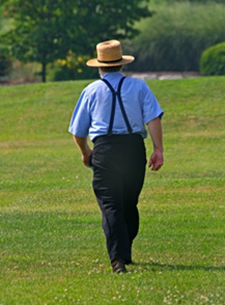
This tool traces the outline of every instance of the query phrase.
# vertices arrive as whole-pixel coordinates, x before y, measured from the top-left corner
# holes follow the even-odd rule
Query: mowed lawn
[[[101,215],[91,188],[92,172],[82,165],[80,153],[67,130],[73,109],[82,90],[91,81],[64,82],[6,87],[0,87],[0,271],[0,305],[84,304],[91,305],[115,304],[142,305],[167,304],[225,304],[225,77],[202,77],[193,79],[154,81],[147,82],[155,94],[165,112],[163,119],[165,158],[165,165],[158,173],[147,170],[145,184],[139,201],[140,219],[140,232],[134,243],[133,253],[134,265],[128,267],[129,273],[120,275],[112,274],[101,226]],[[149,136],[145,141],[149,157],[152,150],[152,145]]]

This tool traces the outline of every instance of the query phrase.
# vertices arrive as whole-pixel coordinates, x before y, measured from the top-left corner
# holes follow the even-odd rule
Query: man
[[[84,165],[93,169],[93,189],[102,213],[102,224],[106,239],[108,252],[112,266],[113,272],[118,273],[126,272],[126,264],[132,263],[131,251],[133,241],[138,232],[139,224],[139,216],[137,207],[139,195],[143,185],[145,173],[146,161],[145,145],[143,140],[147,135],[144,123],[147,125],[152,140],[154,151],[150,158],[148,166],[156,172],[163,164],[163,151],[161,119],[163,112],[152,92],[144,81],[130,77],[125,78],[120,71],[122,66],[132,62],[135,57],[122,55],[122,50],[120,42],[116,40],[110,40],[97,44],[97,58],[87,61],[87,66],[99,68],[101,79],[94,82],[84,89],[80,97],[71,119],[69,130],[73,135],[76,143],[81,151]],[[88,146],[87,135],[95,145],[93,150]]]

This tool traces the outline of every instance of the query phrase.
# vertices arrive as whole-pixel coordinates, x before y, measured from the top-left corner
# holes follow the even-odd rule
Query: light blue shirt
[[[69,132],[78,137],[85,137],[89,136],[92,141],[97,137],[108,133],[109,124],[111,115],[112,103],[112,94],[108,86],[102,80],[97,80],[86,87],[81,94],[72,116],[69,128]],[[140,134],[144,139],[147,135],[145,125],[155,118],[163,115],[163,112],[154,95],[147,85],[143,80],[130,77],[126,77],[122,85],[121,92],[121,96],[125,110],[133,132]],[[128,134],[127,126],[122,115],[118,100],[117,98],[112,134]],[[115,72],[111,73],[105,73],[104,78],[109,81],[116,92],[120,80],[124,75],[120,72]]]

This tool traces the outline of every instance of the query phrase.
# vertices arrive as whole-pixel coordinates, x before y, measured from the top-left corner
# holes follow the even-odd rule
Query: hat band
[[[124,58],[121,57],[120,59],[112,61],[103,61],[98,59],[96,60],[100,63],[107,63],[105,64],[111,63],[115,63],[119,62]]]

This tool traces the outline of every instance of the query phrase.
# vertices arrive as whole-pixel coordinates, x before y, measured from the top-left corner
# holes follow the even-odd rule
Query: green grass
[[[128,267],[130,272],[124,275],[112,275],[101,226],[101,215],[91,188],[92,173],[82,165],[80,154],[67,131],[70,117],[80,92],[90,81],[52,83],[6,87],[0,88],[0,174],[0,305],[49,304],[145,304],[225,304],[224,284],[225,280],[225,237],[224,233],[225,213],[225,161],[225,132],[224,127],[225,77],[209,77],[204,78],[163,81],[149,81],[148,83],[157,97],[165,112],[163,120],[165,155],[165,166],[157,173],[147,170],[146,178],[139,205],[141,221],[139,234],[134,244],[133,257],[136,264]],[[146,145],[149,156],[151,152],[151,142],[148,137]]]

